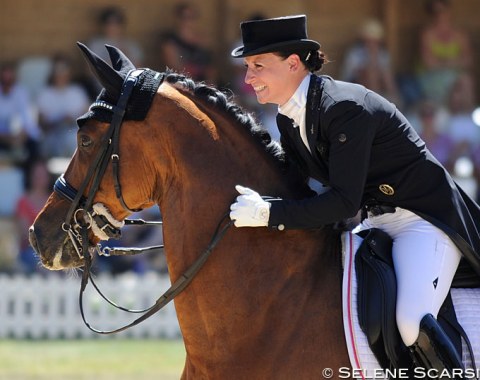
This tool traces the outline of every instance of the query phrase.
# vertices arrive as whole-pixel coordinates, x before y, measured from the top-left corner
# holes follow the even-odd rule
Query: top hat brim
[[[281,42],[267,45],[257,48],[249,50],[242,46],[235,48],[231,53],[231,57],[240,58],[260,54],[279,51],[284,50],[294,49],[303,50],[317,50],[320,48],[320,44],[314,40],[306,39],[302,39],[300,40],[285,41]]]

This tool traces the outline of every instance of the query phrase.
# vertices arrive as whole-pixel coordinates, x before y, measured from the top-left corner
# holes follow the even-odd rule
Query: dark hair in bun
[[[301,61],[310,72],[315,72],[321,70],[324,64],[328,63],[328,60],[323,52],[319,50],[300,50],[302,51],[294,50],[285,50],[274,53],[285,59],[292,54],[297,54],[300,58]]]

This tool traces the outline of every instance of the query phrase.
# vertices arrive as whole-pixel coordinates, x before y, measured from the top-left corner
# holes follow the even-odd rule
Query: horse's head
[[[49,269],[64,269],[82,266],[86,249],[92,251],[98,241],[119,236],[124,218],[133,211],[155,205],[154,183],[155,179],[147,161],[146,143],[151,137],[145,127],[139,128],[139,120],[144,120],[163,76],[151,70],[137,70],[124,54],[114,47],[106,46],[113,65],[109,65],[83,45],[79,44],[91,69],[104,88],[87,113],[78,120],[79,128],[77,135],[78,146],[64,175],[57,180],[54,191],[30,229],[30,243],[40,257],[42,264]]]
[[[204,234],[197,228],[198,224],[213,230],[235,196],[234,185],[240,182],[265,194],[294,197],[304,192],[302,178],[286,176],[279,163],[282,152],[266,132],[260,129],[251,117],[219,90],[201,83],[197,84],[185,76],[174,73],[161,74],[148,69],[139,70],[116,48],[107,45],[112,67],[81,44],[80,46],[90,67],[104,88],[87,113],[78,120],[77,149],[64,175],[57,180],[54,192],[30,229],[30,242],[39,255],[44,266],[50,269],[61,269],[82,266],[86,252],[95,248],[98,241],[118,236],[124,219],[134,210],[146,208],[157,204],[161,205],[164,218],[169,220],[168,230],[164,228],[165,240],[176,241],[178,234],[196,235],[199,244],[203,244]],[[197,224],[186,223],[196,215]]]

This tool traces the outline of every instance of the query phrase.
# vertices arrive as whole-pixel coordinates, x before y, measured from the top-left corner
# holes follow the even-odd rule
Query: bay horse
[[[324,368],[350,367],[343,331],[341,286],[342,278],[340,231],[328,226],[319,229],[281,231],[264,228],[230,228],[192,282],[174,302],[186,350],[186,360],[181,379],[320,379]],[[102,205],[100,213],[117,228],[133,209],[142,209],[158,205],[163,215],[165,252],[171,281],[176,281],[208,244],[217,225],[236,196],[235,185],[240,184],[253,188],[263,194],[294,199],[305,197],[308,188],[282,161],[282,149],[254,122],[253,118],[217,89],[191,80],[182,74],[161,73],[163,80],[153,96],[142,121],[129,116],[130,98],[118,137],[118,154],[112,154],[92,196],[93,205]],[[104,140],[111,124],[95,112],[95,107],[107,112],[110,105],[114,110],[128,74],[136,69],[118,48],[107,46],[113,66],[108,65],[84,46],[80,45],[90,67],[105,88],[78,130],[78,146],[62,178],[87,198],[95,180],[83,185],[96,156],[112,139]],[[72,201],[54,191],[30,229],[30,240],[44,266],[53,270],[81,267],[84,262],[69,234],[68,225],[80,217],[69,211]],[[87,243],[91,249],[103,236],[90,228]],[[136,83],[131,96],[141,96]],[[115,172],[114,157],[119,166]],[[121,196],[114,190],[121,187]]]

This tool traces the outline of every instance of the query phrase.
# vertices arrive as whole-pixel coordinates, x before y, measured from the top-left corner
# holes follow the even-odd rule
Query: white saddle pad
[[[346,231],[342,236],[344,263],[343,290],[343,316],[345,335],[350,361],[357,378],[365,379],[373,376],[377,379],[384,378],[379,374],[385,374],[369,347],[367,339],[358,322],[357,305],[357,285],[354,261],[355,254],[362,240],[359,236]],[[480,289],[452,289],[452,297],[459,322],[467,334],[473,347],[476,365],[480,365]],[[469,353],[464,341],[462,349],[465,368],[472,368]]]

